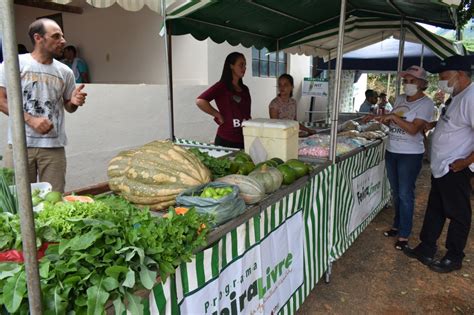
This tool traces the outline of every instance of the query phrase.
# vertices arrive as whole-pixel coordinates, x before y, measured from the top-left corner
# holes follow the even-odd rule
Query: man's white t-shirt
[[[438,121],[432,137],[431,160],[431,167],[432,175],[436,178],[440,178],[449,172],[449,165],[453,162],[459,159],[463,159],[470,155],[474,150],[474,82],[459,94],[451,97],[451,102],[446,108],[445,114],[441,116]],[[470,169],[474,172],[474,164],[470,164]]]
[[[23,54],[19,56],[20,75],[23,101],[23,110],[33,116],[40,117],[46,117],[53,123],[53,129],[47,134],[43,135],[36,132],[29,126],[25,124],[27,147],[38,147],[45,148],[64,147],[67,143],[67,139],[65,131],[64,114],[64,104],[65,100],[70,100],[75,87],[75,81],[73,72],[68,66],[54,59],[51,64],[43,64],[39,63],[29,54]],[[7,87],[3,63],[0,66],[0,86]],[[9,118],[8,139],[8,143],[12,144],[11,126],[13,122]]]
[[[387,150],[392,153],[413,154],[421,154],[425,151],[422,132],[420,132],[415,135],[411,135],[395,123],[391,122],[390,124],[389,139],[387,146]],[[409,122],[412,122],[416,119],[420,119],[430,123],[433,113],[433,109],[434,103],[429,97],[425,96],[413,102],[408,102],[404,93],[395,100],[394,109],[390,112],[395,114]]]

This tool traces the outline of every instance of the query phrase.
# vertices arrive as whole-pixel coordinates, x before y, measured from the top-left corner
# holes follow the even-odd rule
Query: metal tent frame
[[[171,45],[169,36],[190,33],[198,39],[203,39],[202,28],[194,27],[193,31],[183,32],[182,22],[188,25],[207,25],[211,31],[216,30],[218,34],[222,36],[222,30],[244,35],[247,40],[228,40],[232,44],[241,43],[245,45],[260,47],[266,46],[271,49],[276,50],[289,47],[290,43],[308,34],[316,33],[315,29],[328,22],[339,21],[339,28],[336,64],[336,83],[334,89],[335,103],[332,109],[331,143],[330,160],[335,163],[337,128],[339,107],[340,85],[346,15],[379,16],[398,19],[402,18],[401,28],[403,33],[403,20],[427,22],[450,28],[458,27],[454,8],[448,8],[449,20],[434,20],[426,21],[427,17],[417,16],[403,11],[406,6],[403,1],[395,0],[377,1],[385,8],[391,8],[385,11],[363,7],[368,4],[373,5],[373,0],[362,0],[356,1],[340,0],[340,10],[334,10],[335,15],[327,19],[314,24],[280,10],[272,8],[268,3],[276,5],[277,1],[256,1],[252,0],[242,1],[225,1],[237,5],[249,5],[279,18],[294,21],[298,27],[296,31],[279,38],[263,35],[257,27],[254,31],[204,21],[200,21],[190,15],[213,5],[224,3],[210,0],[200,1],[188,1],[180,0],[172,12],[164,15],[165,52],[168,63],[167,67],[168,89],[168,105],[170,112],[170,138],[174,140],[173,113],[173,105],[172,62],[170,50]],[[6,79],[9,83],[7,90],[9,97],[9,105],[11,112],[13,124],[14,155],[15,169],[20,211],[21,231],[23,237],[28,290],[29,304],[31,314],[42,314],[40,285],[36,252],[36,244],[30,188],[27,172],[27,160],[26,141],[22,111],[21,90],[16,42],[14,7],[13,1],[3,1],[1,5],[0,15],[2,19],[4,35],[4,50]],[[139,0],[140,5],[146,4],[151,7],[157,8],[160,2],[161,13],[172,5],[166,6],[165,0]],[[115,0],[88,0],[88,4],[101,3],[105,6],[113,4]],[[422,4],[431,7],[437,5],[427,0]],[[71,0],[52,0],[58,3],[68,4]],[[331,206],[334,206],[335,195],[331,193]],[[216,41],[210,33],[206,38],[210,38],[219,43],[220,37]],[[400,43],[400,52],[403,53],[403,45]],[[125,3],[128,1],[116,0],[120,3]],[[290,6],[297,4],[291,0]],[[347,10],[348,3],[351,8]],[[265,26],[271,26],[271,22]],[[335,183],[333,180],[333,192]],[[447,0],[437,0],[442,2]]]

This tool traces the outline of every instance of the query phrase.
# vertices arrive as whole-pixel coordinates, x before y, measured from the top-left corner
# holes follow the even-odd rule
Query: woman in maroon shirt
[[[214,117],[214,121],[219,125],[215,139],[215,144],[228,147],[240,148],[244,148],[242,128],[242,122],[251,118],[251,99],[248,87],[244,85],[242,79],[246,70],[246,61],[244,55],[238,52],[233,52],[226,57],[220,81],[216,83],[204,92],[197,98],[196,103],[199,108],[206,113]],[[213,99],[216,102],[217,108],[216,110],[210,103]]]

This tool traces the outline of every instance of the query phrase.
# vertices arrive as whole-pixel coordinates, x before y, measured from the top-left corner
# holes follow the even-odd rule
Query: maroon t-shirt
[[[209,101],[215,100],[218,110],[222,115],[224,119],[224,123],[218,127],[217,135],[225,140],[238,143],[243,143],[242,122],[251,118],[251,99],[248,88],[244,86],[241,92],[233,91],[229,91],[223,82],[219,81],[204,92],[197,98]]]

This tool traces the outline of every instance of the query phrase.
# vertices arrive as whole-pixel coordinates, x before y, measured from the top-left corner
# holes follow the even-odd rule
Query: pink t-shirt
[[[269,109],[273,109],[277,110],[278,116],[277,118],[280,119],[296,120],[296,109],[297,105],[296,100],[292,99],[294,98],[289,98],[289,100],[285,101],[281,98],[278,96],[272,100],[269,106]]]

